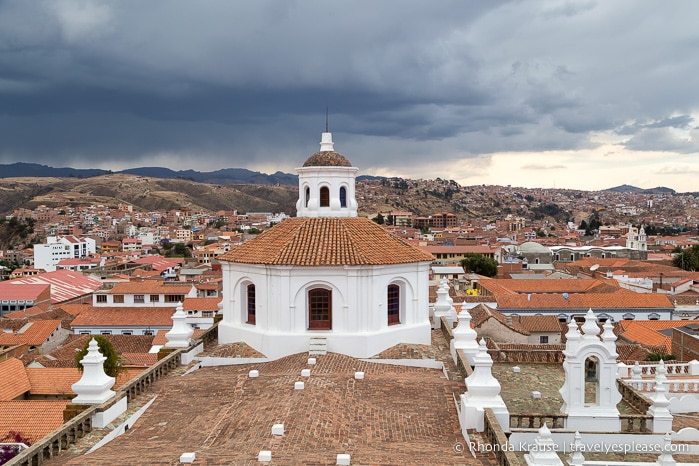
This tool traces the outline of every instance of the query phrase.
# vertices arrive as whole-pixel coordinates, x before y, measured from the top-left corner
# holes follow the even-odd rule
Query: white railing
[[[699,379],[676,379],[674,380],[668,380],[662,383],[667,387],[669,393],[699,393]],[[642,392],[653,392],[656,381],[652,380],[633,380],[629,379],[624,381],[635,389]]]
[[[634,369],[640,368],[640,377],[654,377],[657,369],[661,365],[657,362],[652,362],[642,361],[644,362],[639,362],[637,366],[632,364],[618,363],[618,376],[622,378],[634,377]],[[684,363],[669,363],[665,362],[664,365],[667,372],[666,376],[678,376],[695,375],[699,376],[699,361],[694,360]]]

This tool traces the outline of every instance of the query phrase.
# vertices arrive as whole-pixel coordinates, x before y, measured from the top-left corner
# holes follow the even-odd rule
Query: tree
[[[9,431],[6,436],[0,439],[0,443],[12,443],[23,444],[30,447],[31,443],[30,440],[24,437],[20,432],[14,431]],[[17,448],[13,446],[2,446],[0,449],[0,465],[5,464],[14,458],[19,452]]]
[[[673,250],[674,256],[672,262],[674,266],[689,271],[694,271],[699,270],[699,245],[695,245],[690,249],[682,249],[678,247]]]
[[[483,276],[494,277],[497,273],[497,268],[498,264],[496,260],[487,257],[481,254],[473,253],[466,253],[465,258],[461,260],[461,266],[468,272],[472,272]]]
[[[174,250],[173,254],[178,257],[191,257],[191,253],[189,249],[185,244],[181,243],[176,243],[174,246]]]
[[[109,340],[105,336],[97,335],[92,337],[84,346],[82,350],[78,351],[75,356],[75,364],[82,373],[83,367],[81,363],[82,359],[87,355],[89,344],[93,337],[97,342],[100,353],[107,358],[104,362],[104,371],[108,376],[115,377],[124,370],[118,354]]]
[[[379,214],[371,220],[381,225],[385,224],[384,223],[384,217],[381,213],[377,213]]]

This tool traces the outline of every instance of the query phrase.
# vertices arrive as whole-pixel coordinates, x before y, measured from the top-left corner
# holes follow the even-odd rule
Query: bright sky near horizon
[[[0,163],[33,162],[59,167],[121,169],[146,165],[206,171],[232,167],[291,172],[318,148],[327,105],[336,146],[363,174],[453,179],[464,185],[487,184],[597,190],[625,184],[646,188],[665,186],[681,192],[696,191],[699,168],[699,93],[696,89],[699,72],[699,2],[672,0],[661,2],[626,0],[609,1],[317,0],[193,1],[187,0],[8,0],[0,2]]]

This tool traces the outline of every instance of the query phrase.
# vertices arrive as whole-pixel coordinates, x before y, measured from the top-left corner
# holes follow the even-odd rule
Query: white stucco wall
[[[327,338],[327,350],[357,357],[369,357],[399,343],[430,344],[431,337],[428,306],[428,278],[430,263],[426,262],[380,266],[347,266],[325,267],[271,266],[239,264],[223,262],[222,266],[224,304],[222,321],[219,325],[219,343],[229,343],[243,341],[271,359],[308,351],[310,337]],[[307,290],[316,287],[332,289],[332,330],[308,330]],[[387,286],[393,282],[401,286],[400,324],[387,325]],[[251,283],[256,287],[256,325],[247,324],[246,286]]]

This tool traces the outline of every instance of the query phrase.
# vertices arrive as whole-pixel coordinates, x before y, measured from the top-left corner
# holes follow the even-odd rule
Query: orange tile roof
[[[13,358],[9,358],[0,362],[0,395],[0,400],[12,400],[22,395],[30,390],[31,386],[24,365],[19,359]],[[0,429],[0,435],[3,433]]]
[[[471,323],[474,328],[479,328],[487,321],[492,318],[504,326],[507,327],[516,332],[525,335],[530,335],[529,331],[519,324],[519,320],[515,319],[509,319],[500,312],[483,304],[479,304],[469,311],[469,312],[472,317]]]
[[[112,294],[188,294],[193,288],[193,284],[180,283],[174,284],[167,284],[167,282],[152,280],[144,280],[140,281],[119,282],[107,293]]]
[[[312,266],[368,265],[380,265],[432,261],[434,256],[393,235],[374,222],[366,218],[290,218],[265,231],[253,239],[233,248],[228,252],[219,256],[219,260],[241,263],[256,264]]]
[[[72,327],[88,327],[92,326],[107,327],[124,327],[135,326],[140,327],[145,326],[168,327],[172,326],[172,316],[175,312],[175,307],[94,307],[84,311],[73,320]]]
[[[25,343],[34,346],[42,345],[61,324],[61,320],[37,320],[29,323],[30,325],[21,333],[14,333],[0,332],[0,345],[13,345]]]
[[[601,280],[593,279],[571,279],[563,280],[541,279],[497,279],[488,281],[484,280],[478,283],[482,286],[489,288],[493,285],[497,285],[502,288],[519,293],[585,293],[605,291],[614,292],[620,287],[611,285]],[[495,293],[496,289],[491,291]]]
[[[141,366],[148,367],[157,363],[158,359],[158,353],[122,353],[121,356],[125,359],[122,361],[122,365],[137,366]]]
[[[506,295],[495,296],[495,300],[498,304],[498,309],[590,309],[615,308],[623,309],[630,308],[655,309],[672,309],[673,305],[665,295],[655,294],[623,293],[591,293],[589,294],[570,294],[567,299],[560,294]]]
[[[198,283],[194,285],[197,289],[198,290],[217,290],[219,286],[215,283]]]
[[[208,298],[185,298],[183,305],[183,311],[218,311],[218,303],[222,301],[222,297],[210,297]]]
[[[632,327],[638,326],[642,326],[649,329],[656,330],[664,330],[670,328],[682,327],[693,321],[681,320],[621,320],[620,324],[624,330],[630,329]]]
[[[76,395],[70,387],[80,379],[82,375],[77,368],[27,368],[26,372],[30,382],[31,387],[30,392],[33,395]]]
[[[92,305],[88,304],[62,304],[58,307],[68,314],[75,316],[79,315],[83,311],[92,307]]]
[[[653,329],[640,325],[631,325],[627,327],[625,331],[620,335],[625,339],[631,342],[637,342],[645,345],[654,346],[661,345],[665,347],[668,353],[672,353],[672,337],[664,335]],[[632,321],[638,324],[641,324],[641,321]]]
[[[35,443],[59,427],[63,424],[63,412],[71,400],[15,400],[11,401],[0,401],[0,437],[11,431],[21,432],[24,437]]]
[[[420,246],[421,249],[432,254],[459,254],[459,255],[468,253],[487,254],[494,254],[494,252],[489,246],[471,245],[456,245],[452,246],[430,245],[426,245],[424,246]]]
[[[517,320],[521,326],[531,333],[532,332],[561,332],[561,324],[556,315],[527,315],[525,316],[521,316],[513,317],[513,320]]]

